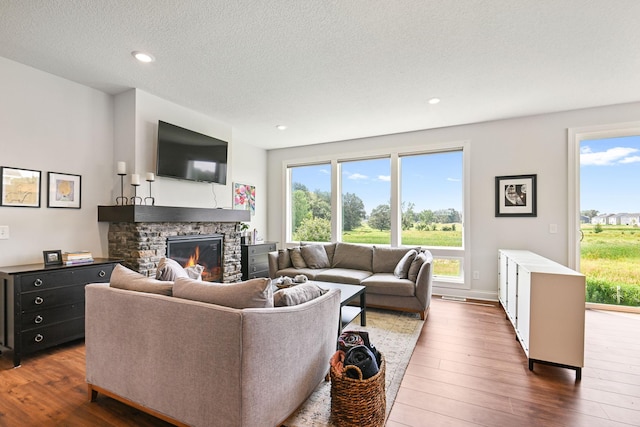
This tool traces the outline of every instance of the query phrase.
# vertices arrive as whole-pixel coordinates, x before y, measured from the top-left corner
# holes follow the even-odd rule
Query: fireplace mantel
[[[198,208],[161,206],[133,205],[127,205],[123,206],[98,206],[98,222],[127,222],[136,223],[169,222],[241,222],[250,220],[250,212],[245,210]]]

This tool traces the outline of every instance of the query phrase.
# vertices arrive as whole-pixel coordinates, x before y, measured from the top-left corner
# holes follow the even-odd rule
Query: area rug
[[[360,330],[368,331],[371,342],[385,357],[386,369],[385,375],[386,409],[385,419],[388,417],[410,359],[424,323],[417,314],[373,309],[367,309],[366,316],[367,326],[361,327],[359,317],[343,329],[347,331]],[[329,381],[324,381],[315,390],[308,400],[288,419],[283,423],[281,427],[318,427],[337,426],[330,420],[331,404],[330,391],[331,385]]]

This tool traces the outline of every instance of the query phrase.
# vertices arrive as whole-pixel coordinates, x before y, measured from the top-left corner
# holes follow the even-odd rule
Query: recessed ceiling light
[[[439,103],[440,101],[440,99],[438,98],[432,98],[428,100],[428,103],[434,105]]]
[[[134,51],[130,54],[139,61],[145,63],[155,62],[155,58],[151,55],[147,53],[139,51]]]
[[[279,130],[286,130],[287,128],[287,126],[283,125],[278,125],[275,127]]]

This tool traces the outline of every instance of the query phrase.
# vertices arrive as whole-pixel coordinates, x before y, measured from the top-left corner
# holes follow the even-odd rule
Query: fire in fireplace
[[[222,254],[223,246],[223,235],[219,234],[211,234],[209,235],[193,235],[171,236],[167,237],[167,257],[174,260],[184,267],[199,265],[205,267],[202,276],[203,281],[218,282],[223,282]]]

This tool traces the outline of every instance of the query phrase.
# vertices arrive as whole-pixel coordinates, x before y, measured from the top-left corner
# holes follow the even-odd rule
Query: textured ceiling
[[[7,58],[115,95],[134,87],[205,114],[233,126],[234,139],[269,149],[348,139],[595,106],[640,101],[640,0],[414,0],[338,0],[225,1],[215,0],[0,0],[0,55]],[[146,50],[157,58],[153,64],[137,64],[129,53],[134,50]],[[433,106],[426,101],[435,96],[443,101]],[[281,123],[289,127],[284,132],[274,128]]]

